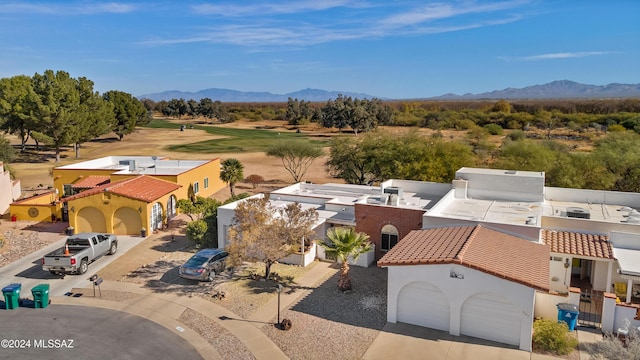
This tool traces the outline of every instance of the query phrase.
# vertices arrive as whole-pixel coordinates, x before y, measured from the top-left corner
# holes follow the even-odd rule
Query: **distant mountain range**
[[[539,85],[535,85],[522,88],[509,88],[476,94],[468,93],[463,95],[447,94],[435,97],[424,98],[428,100],[469,100],[492,99],[544,99],[577,98],[619,98],[640,97],[640,84],[624,84],[614,83],[603,86],[583,84],[567,80],[561,80]],[[309,88],[302,90],[285,94],[275,94],[268,92],[245,92],[233,90],[216,88],[211,88],[194,92],[185,92],[176,90],[140,95],[140,99],[145,98],[157,101],[176,99],[194,100],[198,101],[203,98],[208,98],[225,102],[286,102],[289,97],[300,100],[319,102],[324,102],[336,98],[340,94],[354,98],[362,99],[366,98],[370,99],[375,98],[386,100],[391,99],[360,93],[321,90]]]
[[[339,94],[360,99],[371,99],[376,97],[368,94],[336,91],[328,91],[309,88],[302,90],[285,94],[275,94],[268,92],[245,92],[233,90],[216,88],[211,88],[193,92],[186,92],[175,90],[167,91],[159,93],[145,94],[138,97],[139,99],[145,98],[157,101],[176,99],[183,99],[187,100],[192,99],[198,101],[203,98],[207,98],[224,102],[287,102],[289,97],[295,99],[316,102],[323,102],[337,98]]]
[[[603,86],[583,84],[567,80],[561,80],[539,85],[535,85],[522,88],[511,88],[476,94],[467,93],[463,95],[447,94],[436,97],[428,98],[432,100],[463,100],[486,99],[544,99],[577,98],[617,98],[640,97],[640,84],[625,84],[613,83]]]

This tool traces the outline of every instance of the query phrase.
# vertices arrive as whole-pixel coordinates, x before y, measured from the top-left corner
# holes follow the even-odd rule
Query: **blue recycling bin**
[[[574,331],[577,324],[577,320],[579,315],[579,310],[577,306],[573,304],[567,303],[557,303],[558,313],[558,322],[564,322],[568,325],[569,331]]]
[[[20,297],[21,283],[16,283],[5,286],[2,290],[4,296],[5,306],[6,310],[12,309],[16,309],[19,307]]]

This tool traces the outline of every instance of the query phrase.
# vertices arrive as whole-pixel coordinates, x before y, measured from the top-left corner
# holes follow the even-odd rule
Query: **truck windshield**
[[[67,245],[72,246],[89,246],[89,240],[87,239],[73,238],[69,238],[67,241]]]

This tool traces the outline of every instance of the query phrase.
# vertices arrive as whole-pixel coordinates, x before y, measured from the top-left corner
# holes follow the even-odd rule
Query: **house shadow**
[[[290,311],[300,312],[327,320],[350,325],[381,330],[387,322],[387,299],[386,295],[387,283],[387,268],[371,267],[367,268],[352,266],[350,272],[353,290],[342,292],[337,287],[339,273],[335,274],[322,283],[309,291],[309,293],[291,307]]]
[[[36,222],[38,223],[30,224],[23,228],[25,230],[41,232],[53,233],[58,234],[64,234],[68,226],[69,226],[68,222]]]

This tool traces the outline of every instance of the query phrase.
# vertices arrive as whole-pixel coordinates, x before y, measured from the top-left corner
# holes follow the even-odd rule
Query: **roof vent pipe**
[[[467,199],[467,195],[468,181],[463,179],[454,179],[452,182],[452,186],[454,190],[454,197],[456,198]]]

